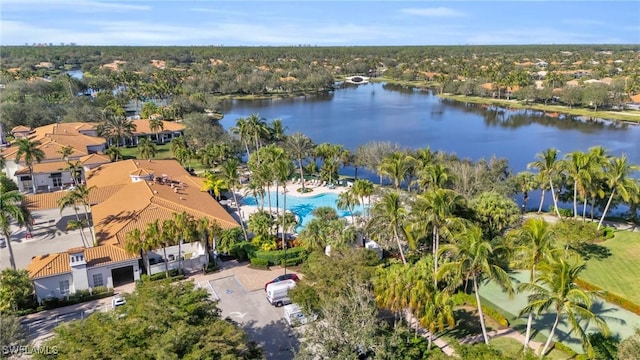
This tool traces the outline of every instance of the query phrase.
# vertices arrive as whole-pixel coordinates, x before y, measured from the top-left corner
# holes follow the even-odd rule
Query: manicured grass
[[[441,94],[440,97],[466,102],[493,105],[516,109],[529,109],[582,116],[593,118],[599,118],[612,120],[616,120],[640,123],[640,117],[637,111],[614,112],[612,111],[595,111],[584,108],[570,108],[563,106],[555,105],[533,104],[524,104],[516,100],[497,99],[471,96],[455,95]]]
[[[170,159],[174,158],[173,154],[170,150],[170,146],[168,143],[161,145],[156,145],[157,153],[154,157],[154,159]],[[138,147],[122,147],[121,152],[124,159],[136,159],[138,156]]]
[[[615,237],[600,244],[610,249],[612,255],[604,259],[591,259],[581,277],[585,281],[611,292],[635,303],[640,304],[640,266],[640,233],[627,231],[619,231],[615,233]]]
[[[515,339],[507,337],[501,337],[490,340],[490,345],[495,348],[499,350],[504,354],[511,357],[516,358],[520,355],[523,349],[523,345]],[[561,351],[555,349],[548,353],[545,359],[564,360],[571,359],[571,356]]]

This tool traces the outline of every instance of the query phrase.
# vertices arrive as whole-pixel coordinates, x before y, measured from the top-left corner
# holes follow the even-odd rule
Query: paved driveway
[[[271,305],[266,299],[265,293],[263,288],[247,291],[235,275],[231,275],[213,280],[208,280],[208,284],[199,284],[203,287],[209,285],[219,300],[218,305],[222,312],[222,317],[229,317],[240,325],[248,334],[250,338],[258,343],[264,349],[266,359],[288,360],[293,358],[294,351],[298,350],[298,341],[293,332],[283,319],[283,308],[277,308]]]

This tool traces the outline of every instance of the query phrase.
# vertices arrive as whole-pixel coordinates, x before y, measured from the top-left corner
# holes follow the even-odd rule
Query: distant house
[[[0,151],[5,161],[5,171],[8,177],[16,182],[20,191],[33,192],[55,191],[70,186],[75,182],[84,180],[84,171],[89,168],[81,167],[74,175],[69,167],[69,162],[74,164],[86,162],[90,158],[92,164],[109,162],[108,157],[87,157],[91,155],[105,151],[106,139],[96,136],[96,128],[94,124],[78,123],[62,123],[48,125],[32,129],[23,126],[19,126],[12,129],[12,133],[15,138],[26,138],[32,141],[40,141],[38,148],[44,153],[44,158],[39,162],[33,163],[33,179],[23,157],[19,162],[14,161],[18,152],[18,148],[15,142]],[[70,148],[71,151],[66,160],[62,159],[62,148]]]
[[[100,286],[113,287],[139,279],[142,272],[138,254],[129,254],[124,249],[127,233],[135,229],[144,230],[148,224],[156,220],[160,223],[173,217],[175,213],[185,212],[196,218],[207,218],[211,222],[216,222],[223,230],[240,226],[234,219],[212,196],[201,190],[204,179],[192,176],[175,160],[159,160],[147,161],[125,160],[98,166],[88,171],[86,175],[88,186],[94,187],[90,193],[91,213],[93,221],[96,246],[87,248],[76,248],[60,253],[35,256],[27,269],[36,289],[38,301],[51,297],[63,297],[78,291]],[[170,269],[177,268],[179,258],[187,269],[201,269],[206,260],[203,246],[199,242],[168,247],[164,250],[160,249],[149,252],[151,267],[146,271],[152,274],[164,271],[166,265]],[[29,195],[26,200],[27,206],[32,209],[57,208],[56,201],[64,192]]]
[[[538,61],[535,65],[541,68],[545,68],[548,67],[548,63],[544,61]]]

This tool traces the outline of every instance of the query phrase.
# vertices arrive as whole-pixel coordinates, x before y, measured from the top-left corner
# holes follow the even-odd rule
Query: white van
[[[286,322],[292,327],[300,325],[303,325],[307,323],[307,319],[303,313],[299,305],[295,304],[291,304],[284,306],[284,317]]]
[[[285,280],[275,283],[269,284],[266,289],[266,297],[270,304],[274,305],[278,307],[285,305],[292,304],[288,294],[289,289],[295,287],[296,283],[294,280]]]

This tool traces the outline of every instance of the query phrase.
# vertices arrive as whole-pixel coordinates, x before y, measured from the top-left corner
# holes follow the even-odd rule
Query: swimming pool
[[[286,209],[291,211],[300,218],[300,226],[304,227],[313,217],[312,212],[315,208],[322,207],[330,207],[336,210],[340,218],[352,215],[348,210],[339,210],[336,205],[338,197],[337,193],[326,193],[313,196],[302,197],[293,195],[287,192],[286,203]],[[278,207],[282,208],[284,201],[283,193],[278,193],[276,197],[276,191],[272,191],[266,194],[264,207],[268,208],[269,203],[268,196],[271,195],[271,205],[273,208]],[[260,206],[260,200],[250,196],[242,199],[242,205]],[[362,212],[362,206],[354,206],[354,215],[360,215]]]

